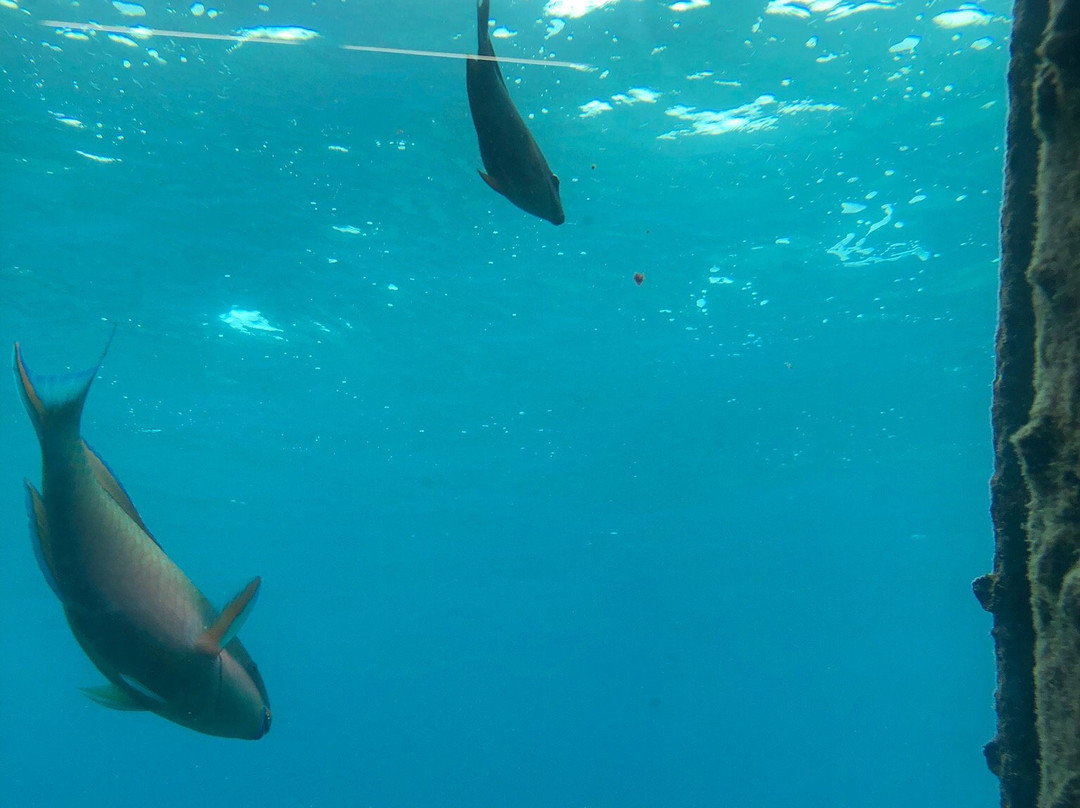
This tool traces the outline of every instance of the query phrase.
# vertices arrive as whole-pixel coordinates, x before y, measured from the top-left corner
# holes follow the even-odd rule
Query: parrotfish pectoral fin
[[[120,673],[119,677],[124,683],[128,687],[137,692],[140,696],[156,706],[163,706],[167,703],[165,699],[160,696],[148,687],[143,685],[137,678]]]
[[[160,545],[150,532],[141,518],[122,485],[99,455],[83,440],[82,444],[89,464],[98,483],[133,521],[139,526],[154,543]]]
[[[256,577],[224,608],[214,624],[200,635],[195,642],[196,648],[201,652],[215,657],[237,634],[250,614],[256,601],[261,581],[261,577]]]
[[[77,434],[82,411],[90,386],[98,371],[115,333],[115,326],[97,363],[91,368],[80,372],[56,375],[39,375],[27,368],[23,360],[19,343],[14,344],[14,367],[22,399],[40,440],[58,429],[72,429]]]
[[[44,504],[40,495],[29,481],[24,480],[27,497],[27,508],[30,521],[31,540],[35,556],[42,572],[47,582],[57,597],[61,597],[56,581],[53,567],[47,519]]]
[[[148,709],[134,699],[116,684],[110,683],[105,685],[81,688],[80,689],[87,697],[96,703],[107,708],[122,711],[142,711]]]
[[[495,179],[482,171],[478,171],[478,173],[488,186],[498,193],[505,195],[504,191]]]

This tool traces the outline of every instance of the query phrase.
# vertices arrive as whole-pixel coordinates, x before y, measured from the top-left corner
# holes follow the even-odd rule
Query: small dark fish
[[[80,436],[80,422],[85,400],[101,361],[88,371],[58,376],[40,376],[27,369],[16,342],[15,370],[21,396],[38,436],[42,455],[42,493],[25,481],[34,548],[40,568],[63,607],[74,636],[92,662],[110,680],[108,685],[82,689],[91,700],[117,710],[147,710],[204,734],[257,740],[269,730],[271,715],[266,688],[254,662],[235,636],[254,605],[261,580],[255,577],[219,614],[161,549],[115,476]]]
[[[527,212],[558,225],[566,221],[559,194],[559,180],[551,171],[547,162],[511,99],[497,61],[469,58],[467,62],[467,88],[472,118],[478,137],[480,153],[487,173],[479,172],[481,177],[493,189]],[[478,0],[478,56],[495,57],[488,29],[490,0]]]

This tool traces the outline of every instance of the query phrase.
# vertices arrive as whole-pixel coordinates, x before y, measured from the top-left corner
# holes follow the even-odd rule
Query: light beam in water
[[[265,39],[251,39],[237,35],[208,34],[150,28],[141,26],[136,27],[104,25],[93,23],[82,23],[48,20],[44,20],[41,24],[45,26],[61,28],[73,30],[123,34],[136,38],[147,38],[155,36],[236,42],[255,41],[277,44],[298,44],[293,41]]]
[[[284,37],[255,33],[264,30],[271,31],[275,29],[257,29],[239,34],[214,34],[151,28],[143,26],[121,26],[51,20],[45,20],[40,23],[45,26],[73,30],[120,34],[137,38],[164,37],[240,43],[253,43],[297,45],[315,36]],[[493,61],[508,63],[567,68],[586,72],[596,70],[591,65],[566,61],[520,58],[493,57],[474,54],[356,45],[341,45],[341,49],[352,51],[446,59]],[[308,29],[294,29],[300,32]]]
[[[584,71],[592,71],[596,69],[592,65],[564,61],[523,58],[492,57],[474,54],[463,54],[457,53],[356,45],[345,45],[340,47],[345,50],[438,58],[468,60],[493,61],[507,63],[538,65],[552,67],[561,67]]]

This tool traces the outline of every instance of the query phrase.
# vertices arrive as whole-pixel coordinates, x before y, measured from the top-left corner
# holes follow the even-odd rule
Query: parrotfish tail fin
[[[79,372],[55,375],[43,375],[35,373],[25,365],[19,344],[14,344],[14,369],[22,399],[40,440],[63,430],[69,430],[77,436],[82,412],[89,389],[111,344],[115,330],[115,326],[98,361],[92,368]]]
[[[256,577],[225,607],[212,625],[196,638],[195,643],[197,649],[204,654],[215,656],[233,640],[250,614],[255,604],[261,582],[261,577]]]

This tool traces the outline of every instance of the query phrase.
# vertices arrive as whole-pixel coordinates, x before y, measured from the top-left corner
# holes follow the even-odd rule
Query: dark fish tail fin
[[[14,345],[14,369],[21,397],[41,442],[52,435],[64,433],[70,437],[78,435],[81,416],[88,392],[108,349],[115,331],[115,327],[97,363],[89,369],[79,372],[55,375],[36,374],[25,365],[19,344]]]
[[[484,56],[495,56],[491,43],[489,32],[490,6],[490,0],[478,0],[477,9],[478,54]]]
[[[490,15],[490,0],[478,0],[477,6],[478,16],[478,29],[485,38],[488,27]]]

